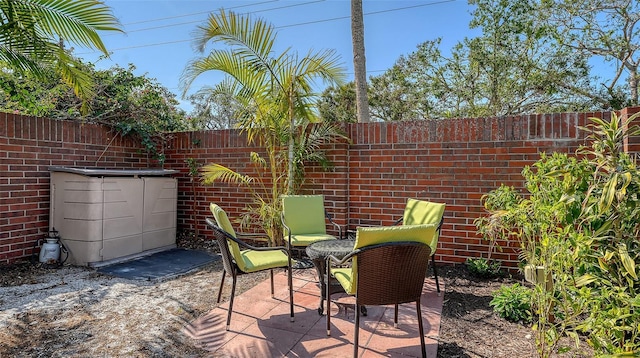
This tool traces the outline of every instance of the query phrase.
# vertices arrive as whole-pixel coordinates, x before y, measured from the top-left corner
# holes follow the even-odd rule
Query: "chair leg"
[[[398,326],[398,315],[399,305],[397,304],[395,304],[394,311],[394,328],[397,328]]]
[[[271,293],[271,297],[274,298],[274,276],[273,269],[270,269],[270,277]]]
[[[440,289],[438,277],[437,270],[435,262],[435,258],[433,254],[431,257],[432,261],[432,265],[437,288],[437,293],[439,297],[441,292]]]
[[[290,321],[294,323],[294,309],[293,296],[292,275],[292,271],[290,263],[287,269],[288,273],[288,280],[290,304]]]
[[[228,331],[230,328],[230,322],[232,313],[233,303],[235,295],[236,285],[236,274],[232,275],[233,280],[232,285],[232,289],[231,293],[229,306],[228,313],[226,329]]]
[[[424,334],[424,330],[421,312],[421,305],[420,300],[419,298],[416,302],[416,307],[418,322],[419,327],[419,331],[421,346],[422,358],[426,358],[426,351]]]
[[[217,303],[220,303],[222,290],[223,288],[225,278],[226,270],[223,269],[222,272],[222,276],[219,289],[217,300]]]
[[[359,335],[359,319],[360,315],[357,313],[360,311],[360,307],[361,306],[356,303],[355,316],[355,321],[354,342],[354,353],[353,357],[356,358],[358,357]]]
[[[331,313],[330,298],[330,290],[328,286],[325,290],[325,297],[326,323],[327,336],[331,336],[330,327],[330,317]],[[330,273],[330,264],[327,262],[326,268],[327,267],[325,279],[326,279],[329,283],[331,278]]]

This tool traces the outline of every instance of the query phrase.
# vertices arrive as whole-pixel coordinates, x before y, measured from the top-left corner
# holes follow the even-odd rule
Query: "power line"
[[[362,15],[366,16],[398,11],[434,5],[456,1],[457,0],[444,0],[425,4],[397,8],[377,11],[365,13]],[[334,21],[339,20],[350,19],[350,16],[344,16],[338,17],[318,20],[312,21],[280,26],[274,28],[278,29],[307,25],[318,23]]]
[[[198,12],[194,13],[179,15],[161,18],[152,19],[133,22],[125,24],[123,25],[131,25],[152,22],[166,20],[178,18],[188,17],[198,15],[211,13],[210,9],[209,11]],[[241,5],[230,7],[227,9],[233,9],[258,5],[280,1],[278,0],[267,0],[269,1],[264,1],[256,3]]]
[[[422,7],[442,4],[457,1],[455,0],[443,0],[422,4],[369,12],[363,14],[364,16],[377,15],[385,13],[407,10]],[[288,25],[276,26],[275,29],[282,29],[287,28],[341,20],[350,19],[350,15],[330,18],[297,23]],[[150,27],[135,30],[127,31],[127,33],[155,30],[172,27],[199,23],[203,20],[196,20],[173,24]],[[260,10],[252,11],[244,14],[252,14],[276,10],[280,10],[297,6],[301,6],[326,1],[324,0],[316,0],[299,4],[295,4]],[[151,20],[147,20],[131,23],[130,24],[149,22],[202,14],[209,13],[212,11],[207,11],[203,12],[195,13],[184,15],[180,15]],[[143,47],[144,45],[129,47],[114,49],[113,51],[124,49],[137,48]],[[253,4],[252,5],[274,2],[279,0],[272,0]],[[149,44],[149,46],[163,45],[167,43],[158,43],[156,44]],[[174,43],[177,41],[172,41],[170,43]],[[242,5],[246,7],[250,5]],[[183,40],[187,42],[191,40]]]
[[[139,32],[179,26],[198,23],[202,23],[202,20],[196,20],[184,22],[158,26],[126,31],[128,33]],[[251,11],[243,14],[249,14],[265,12],[276,10],[280,10],[294,7],[307,5],[320,2],[324,2],[326,0],[316,0],[310,1],[304,3],[288,5],[271,8],[261,10]],[[213,11],[204,11],[206,12],[201,12],[184,15],[180,15],[172,17],[169,17],[151,20],[146,20],[134,23],[152,22],[157,21],[168,19],[184,17],[201,14],[207,14]],[[279,0],[272,0],[270,1],[266,1],[261,3],[251,4],[252,5],[267,3]],[[230,9],[242,7],[250,5],[243,5],[245,6],[240,6],[229,8]]]
[[[369,12],[362,14],[365,16],[378,15],[378,14],[401,11],[452,2],[457,0],[442,0],[433,2],[422,4]],[[184,43],[192,41],[192,39],[180,40],[168,41],[156,43],[130,46],[114,49],[111,51],[118,51],[135,49],[168,45],[179,43]],[[343,16],[341,17],[337,17],[318,20],[279,26],[273,27],[276,29],[280,29],[303,26],[319,23],[329,22],[347,19],[350,19],[350,16]],[[277,10],[296,6],[307,5],[313,3],[326,1],[324,0],[316,0],[300,4],[288,5],[279,7],[260,10],[251,12],[247,14]],[[185,24],[195,23],[201,21],[196,21],[177,24],[167,25],[144,29],[135,30],[130,32],[141,31],[170,27]],[[194,14],[180,15],[172,17],[157,19],[156,20],[162,20],[166,19],[183,17],[202,13],[192,13]],[[368,70],[367,73],[377,73],[384,72],[387,70]],[[253,4],[253,5],[273,2],[279,0],[272,0]],[[155,21],[155,20],[146,20],[136,23],[148,22]],[[90,54],[88,53],[80,53],[83,54]]]

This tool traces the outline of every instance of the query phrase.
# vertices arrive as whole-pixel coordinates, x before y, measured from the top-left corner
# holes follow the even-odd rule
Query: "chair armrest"
[[[281,221],[284,229],[288,234],[288,246],[291,247],[291,231],[289,227],[286,223],[285,221],[284,212],[282,212],[281,215]]]
[[[349,261],[356,255],[360,252],[360,248],[351,252],[341,259],[336,258],[334,255],[328,255],[326,258],[326,276],[327,280],[331,277],[331,273],[332,263],[336,266],[344,265],[345,263]]]
[[[331,216],[325,209],[325,216],[331,224],[332,224],[336,227],[337,227],[339,234],[338,238],[341,239],[343,239],[342,230],[341,226],[340,226],[333,221]]]
[[[357,255],[357,254],[362,250],[358,249],[351,252],[341,259],[336,258],[334,255],[328,255],[326,258],[327,267],[331,266],[332,264],[337,265],[342,265],[351,260],[353,256]]]
[[[236,232],[236,237],[241,240],[247,240],[260,243],[268,243],[269,241],[265,234],[253,233],[240,233]]]
[[[227,240],[233,241],[242,247],[253,250],[258,251],[268,251],[279,250],[284,251],[289,256],[288,250],[284,246],[262,247],[257,247],[249,244],[244,241],[234,237],[214,224],[216,222],[210,218],[206,218],[206,220],[209,224],[209,225],[213,227],[224,235]]]

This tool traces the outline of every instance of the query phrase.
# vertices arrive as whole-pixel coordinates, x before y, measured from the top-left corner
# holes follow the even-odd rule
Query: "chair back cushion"
[[[445,207],[445,203],[437,203],[426,201],[409,198],[404,211],[403,220],[403,225],[435,224],[439,225],[443,218]],[[437,230],[432,240],[429,244],[431,248],[431,252],[433,255],[436,251],[439,233],[439,230]]]
[[[419,225],[372,227],[357,227],[354,250],[367,246],[389,242],[406,241],[422,242],[429,245],[433,239],[437,228],[437,224],[423,224]]]
[[[236,234],[225,211],[215,203],[210,203],[210,209],[214,217],[219,228],[220,228],[226,232],[231,236],[236,237]],[[241,271],[246,272],[245,262],[241,258],[241,251],[239,245],[235,242],[227,239],[227,244],[229,248],[231,254],[238,267]]]
[[[324,205],[324,199],[323,195],[282,195],[283,205],[283,215],[285,223],[289,228],[292,235],[303,234],[326,234],[326,227]]]
[[[399,242],[416,242],[428,245],[432,240],[437,228],[437,224],[426,224],[422,225],[400,226],[372,227],[358,227],[356,233],[356,237],[354,249],[363,249],[369,246],[386,243]],[[358,277],[357,273],[359,265],[359,254],[352,259],[352,267],[343,269],[340,268],[332,269],[332,274],[340,283],[348,294],[355,294],[357,289]]]

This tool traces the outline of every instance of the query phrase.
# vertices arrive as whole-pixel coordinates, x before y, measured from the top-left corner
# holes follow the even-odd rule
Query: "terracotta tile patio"
[[[326,318],[317,313],[320,293],[314,269],[294,270],[293,282],[295,322],[290,322],[286,275],[283,271],[276,275],[276,287],[275,298],[271,298],[268,279],[235,298],[230,330],[225,331],[228,302],[222,304],[184,327],[184,333],[195,340],[215,357],[353,357],[354,310],[339,310],[338,305],[332,303],[331,336],[326,335]],[[393,327],[393,306],[368,307],[368,315],[360,318],[360,357],[421,357],[415,304],[400,305],[398,329]],[[444,294],[439,297],[436,293],[435,281],[429,277],[425,282],[421,303],[427,354],[429,358],[437,355],[437,341]],[[351,299],[334,295],[339,301]],[[445,284],[440,282],[443,293]]]

